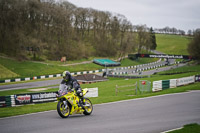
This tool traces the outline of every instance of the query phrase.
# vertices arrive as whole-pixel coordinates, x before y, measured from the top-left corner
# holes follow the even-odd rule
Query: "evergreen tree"
[[[155,50],[157,46],[156,41],[155,31],[154,33],[152,26],[150,29],[150,35],[152,44],[150,48],[151,50]]]
[[[190,43],[188,45],[188,51],[191,56],[195,58],[198,62],[199,64],[200,62],[200,51],[199,53],[200,49],[200,30],[198,31],[197,29],[195,33],[194,32],[194,37]]]

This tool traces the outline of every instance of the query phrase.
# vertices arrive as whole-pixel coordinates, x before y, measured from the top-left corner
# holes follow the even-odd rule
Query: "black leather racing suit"
[[[69,78],[70,79],[66,81],[64,78],[61,82],[61,84],[65,84],[66,85],[71,89],[73,89],[74,88],[76,92],[76,93],[79,97],[81,101],[80,102],[81,106],[83,107],[84,102],[83,104],[82,100],[83,102],[83,95],[81,95],[82,91],[82,90],[79,83],[78,82],[75,78],[70,75]]]

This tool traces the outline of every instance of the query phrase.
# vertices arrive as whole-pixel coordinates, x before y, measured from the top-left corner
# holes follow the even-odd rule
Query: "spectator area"
[[[118,62],[112,61],[114,60],[106,59],[94,59],[93,62],[94,63],[99,65],[108,67],[109,65],[109,67],[112,66],[120,66],[120,63]]]

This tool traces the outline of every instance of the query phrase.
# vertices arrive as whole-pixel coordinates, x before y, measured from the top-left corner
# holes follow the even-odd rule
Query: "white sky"
[[[174,27],[178,29],[185,30],[187,34],[188,29],[194,30],[198,28],[200,28],[200,0],[67,0],[70,2],[75,5],[79,7],[87,8],[91,8],[103,11],[108,11],[114,13],[118,13],[123,15],[134,25],[146,24],[148,27],[159,28],[163,28],[167,26],[171,27],[170,28]]]

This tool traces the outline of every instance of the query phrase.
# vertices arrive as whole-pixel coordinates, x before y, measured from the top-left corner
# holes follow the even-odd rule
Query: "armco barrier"
[[[163,90],[162,89],[162,80],[158,80],[160,81],[153,81],[153,86],[152,91],[154,92]]]
[[[176,88],[177,86],[177,82],[176,84],[177,80],[178,79],[170,79],[170,88]]]

